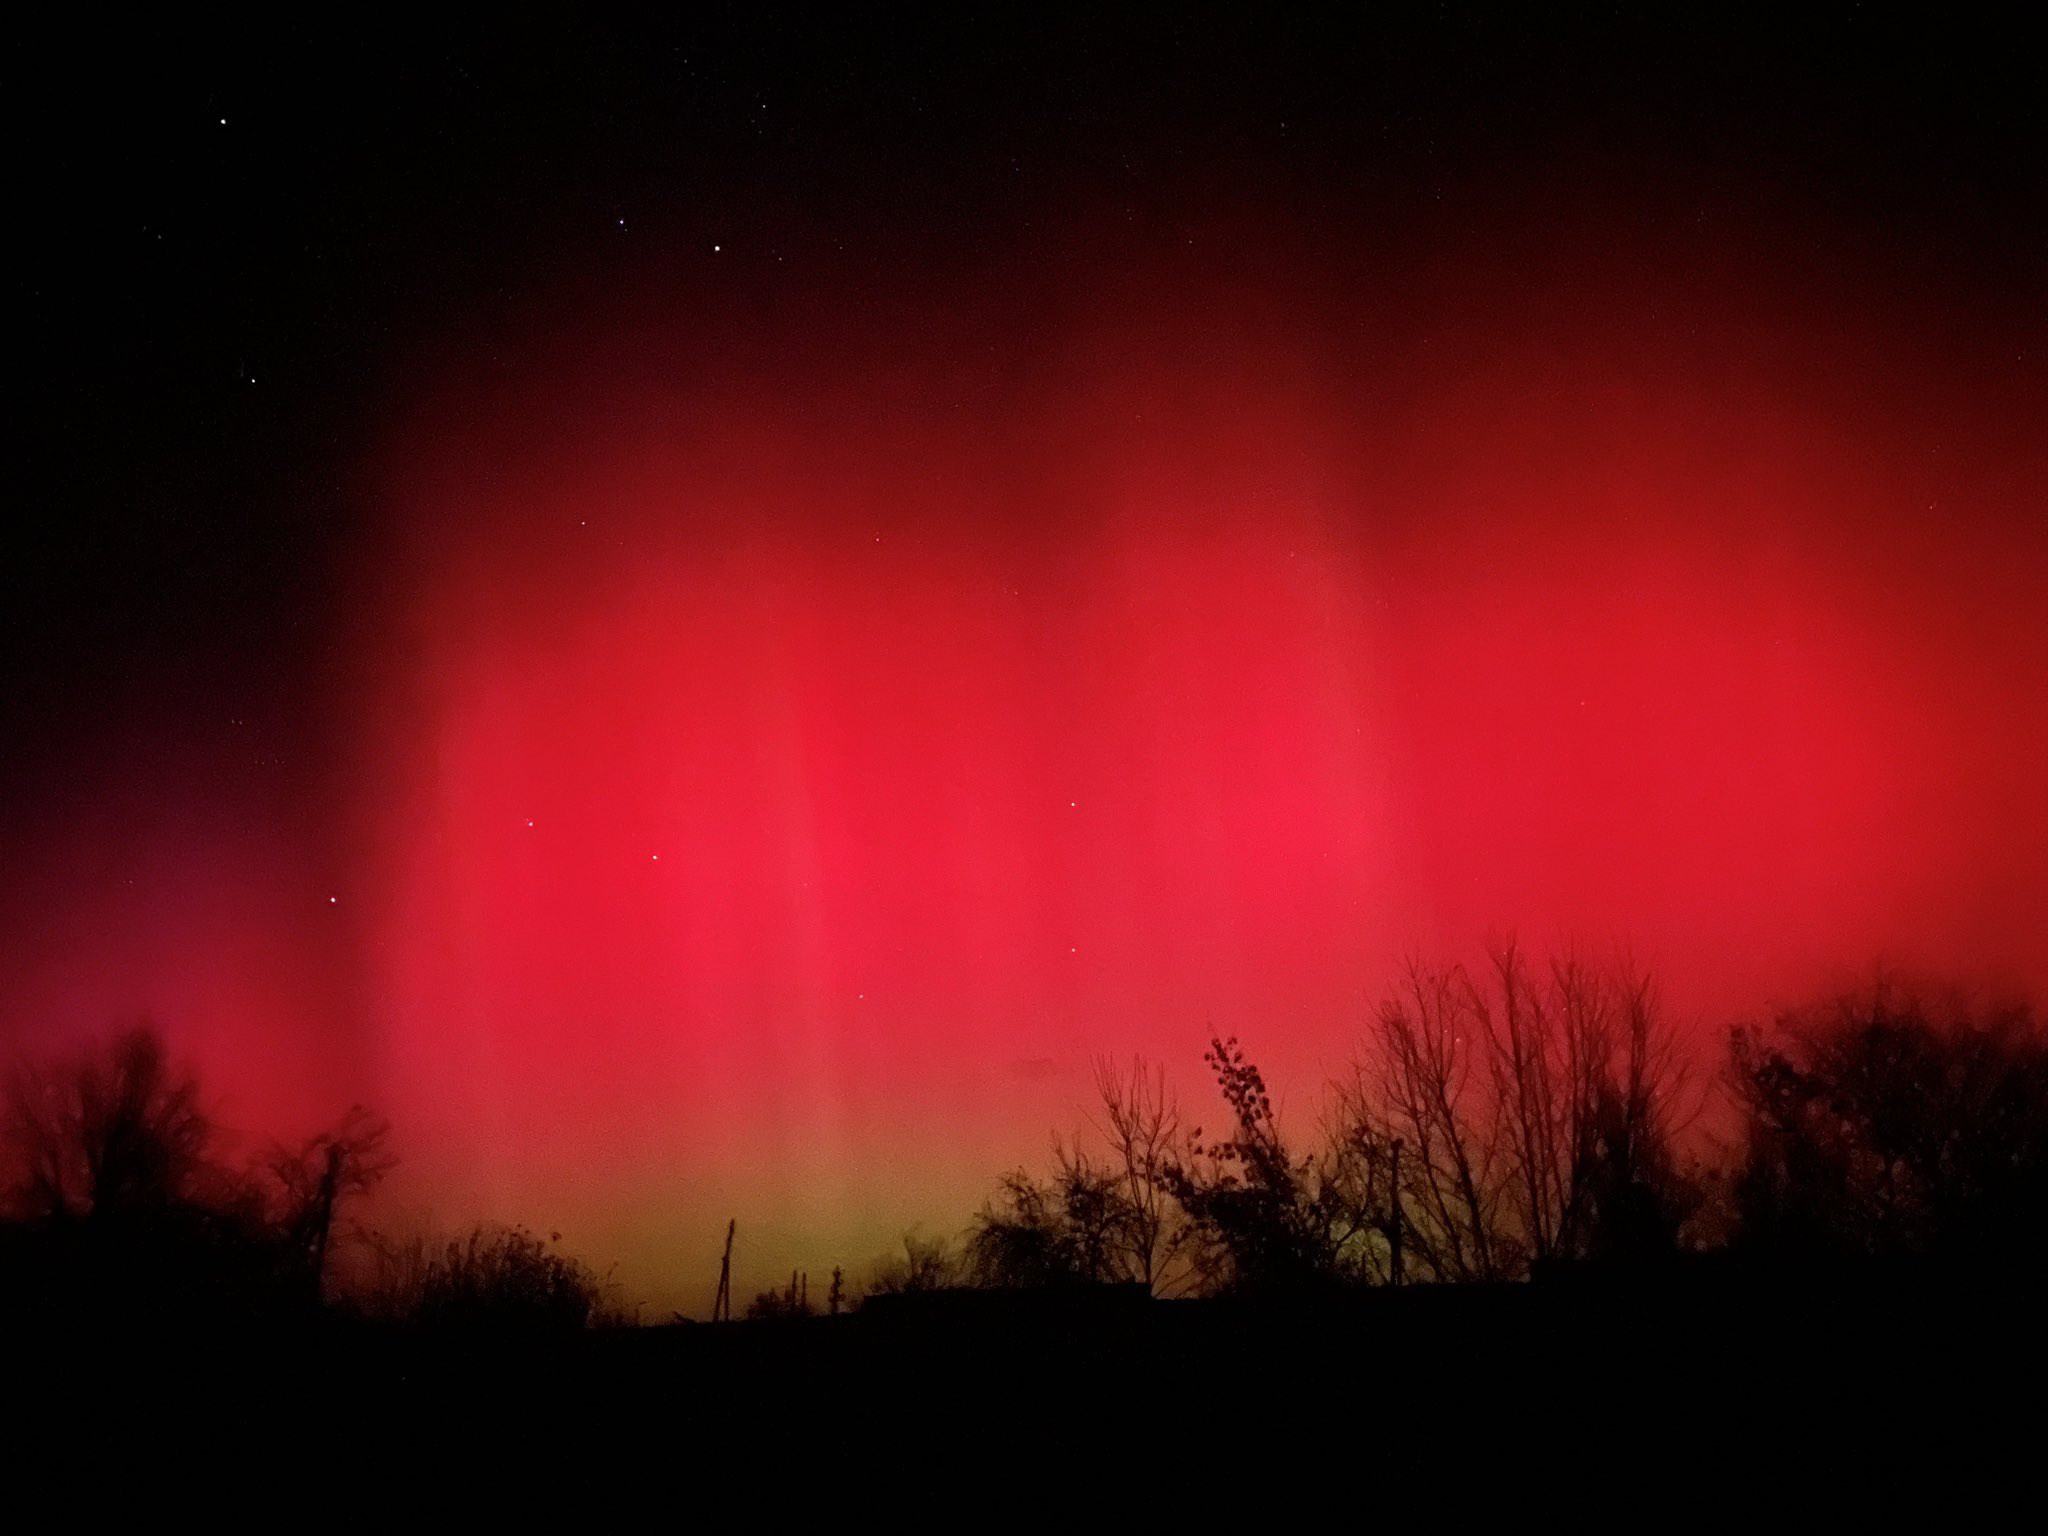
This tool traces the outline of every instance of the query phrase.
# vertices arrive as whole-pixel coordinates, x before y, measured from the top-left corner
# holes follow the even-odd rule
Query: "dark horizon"
[[[1629,962],[1535,954],[1506,943],[1478,969],[1416,961],[1378,1005],[1357,1057],[1325,1089],[1315,1121],[1293,1114],[1240,1040],[1213,1036],[1202,1058],[1214,1095],[1184,1104],[1162,1062],[1095,1060],[1093,1103],[1034,1164],[1003,1171],[963,1229],[903,1232],[894,1252],[864,1266],[799,1267],[743,1304],[752,1234],[728,1219],[709,1309],[656,1310],[561,1236],[498,1219],[451,1231],[379,1200],[408,1139],[360,1104],[305,1140],[252,1143],[218,1118],[203,1080],[147,1026],[53,1059],[16,1061],[0,1089],[0,1323],[40,1355],[110,1341],[217,1337],[236,1355],[252,1340],[375,1340],[387,1365],[456,1344],[515,1363],[571,1336],[691,1323],[783,1325],[865,1315],[932,1344],[954,1329],[998,1339],[1006,1328],[1159,1341],[1156,1302],[1229,1303],[1177,1328],[1367,1326],[1371,1291],[1465,1292],[1467,1317],[1584,1330],[1587,1307],[1617,1306],[1659,1328],[1699,1306],[1730,1327],[1751,1315],[1797,1333],[1815,1296],[1858,1309],[1971,1294],[2004,1306],[2024,1296],[2040,1264],[2048,1181],[2048,1022],[2031,1006],[1877,980],[1732,1032],[1711,1076],[1663,1008],[1656,978]]]

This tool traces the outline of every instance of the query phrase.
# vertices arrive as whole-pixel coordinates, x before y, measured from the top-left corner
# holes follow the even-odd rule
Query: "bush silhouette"
[[[748,1321],[769,1321],[801,1319],[815,1315],[815,1310],[808,1300],[808,1276],[793,1273],[786,1289],[761,1291],[748,1306],[745,1316]],[[837,1310],[836,1297],[832,1309]]]
[[[960,1262],[948,1243],[941,1239],[921,1238],[913,1232],[902,1237],[902,1253],[885,1258],[877,1264],[868,1282],[867,1295],[919,1294],[948,1289],[957,1284],[961,1276]]]
[[[2048,1032],[2028,1009],[1939,1004],[1895,986],[1880,984],[1780,1016],[1771,1035],[1738,1029],[1731,1041],[1732,1078],[1747,1115],[1747,1148],[1734,1182],[1740,1249],[1782,1260],[1921,1254],[1953,1261],[2037,1265],[2043,1256],[2048,1205]]]
[[[15,1175],[8,1202],[11,1218],[9,1284],[75,1316],[164,1316],[216,1311],[242,1317],[318,1302],[338,1211],[388,1169],[382,1124],[356,1110],[335,1129],[254,1167],[233,1167],[214,1154],[221,1138],[203,1107],[195,1074],[172,1061],[159,1034],[145,1025],[57,1061],[18,1068],[7,1085],[5,1139]]]
[[[544,1240],[522,1227],[479,1226],[460,1237],[436,1245],[421,1245],[421,1259],[405,1290],[385,1310],[435,1330],[471,1332],[573,1332],[607,1320],[610,1310],[605,1282],[579,1261],[557,1250],[558,1233]]]

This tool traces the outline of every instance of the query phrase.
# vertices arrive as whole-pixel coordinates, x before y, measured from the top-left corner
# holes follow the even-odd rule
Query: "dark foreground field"
[[[133,1451],[232,1460],[257,1474],[308,1463],[329,1483],[405,1464],[444,1482],[557,1495],[672,1478],[761,1509],[820,1494],[820,1468],[916,1499],[946,1494],[994,1510],[1117,1488],[1121,1499],[1172,1502],[1186,1518],[1212,1499],[1418,1500],[1443,1514],[1506,1498],[1577,1508],[1619,1500],[1623,1484],[1660,1489],[1658,1523],[1689,1501],[1742,1488],[1839,1516],[1906,1485],[1942,1487],[1951,1514],[2035,1476],[2045,1426],[2038,1285],[1864,1273],[1738,1280],[1718,1274],[1661,1282],[1379,1291],[1317,1303],[1155,1302],[1110,1291],[1049,1296],[957,1294],[879,1302],[852,1316],[777,1323],[684,1324],[549,1338],[420,1334],[331,1319],[291,1328],[128,1329],[117,1319],[81,1338],[17,1327],[10,1376],[41,1430],[117,1465]]]

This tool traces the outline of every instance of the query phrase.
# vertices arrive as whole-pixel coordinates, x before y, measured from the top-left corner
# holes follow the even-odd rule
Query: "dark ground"
[[[1664,1525],[1704,1506],[1829,1524],[1935,1493],[1946,1525],[1976,1523],[2016,1489],[2030,1496],[2044,1440],[2039,1284],[1863,1273],[1738,1282],[1719,1275],[1653,1284],[1384,1290],[1322,1304],[1156,1303],[1108,1294],[1088,1304],[1000,1297],[913,1299],[851,1316],[785,1323],[686,1324],[546,1339],[432,1337],[333,1321],[310,1329],[123,1335],[112,1327],[82,1346],[28,1335],[12,1354],[20,1399],[41,1406],[31,1429],[109,1463],[233,1464],[254,1481],[347,1490],[364,1478],[495,1500],[543,1501],[609,1529],[592,1511],[615,1496],[728,1500],[763,1517],[800,1507],[865,1508],[848,1490],[892,1501],[888,1524],[1004,1523],[1026,1511],[1151,1510],[1150,1520],[1203,1524],[1226,1506],[1284,1526],[1327,1504],[1364,1525],[1400,1506],[1439,1523],[1497,1510],[1543,1526],[1558,1518]]]

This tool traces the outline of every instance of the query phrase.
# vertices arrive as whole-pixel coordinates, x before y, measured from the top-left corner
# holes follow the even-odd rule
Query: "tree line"
[[[173,1062],[156,1030],[138,1026],[62,1061],[16,1066],[5,1087],[4,1140],[12,1177],[0,1226],[0,1297],[10,1317],[58,1325],[304,1318],[337,1307],[381,1319],[447,1327],[577,1328],[624,1318],[606,1281],[560,1249],[558,1234],[544,1240],[523,1228],[480,1226],[453,1239],[391,1238],[357,1222],[354,1210],[394,1166],[388,1123],[357,1106],[329,1128],[295,1144],[272,1144],[241,1160],[228,1156],[226,1136],[205,1110],[194,1072]]]
[[[1211,1130],[1185,1114],[1158,1063],[1097,1061],[1089,1135],[1056,1139],[1049,1169],[1005,1174],[958,1239],[910,1236],[862,1287],[867,1295],[1122,1284],[1159,1296],[1293,1296],[1375,1286],[1512,1282],[1575,1274],[1646,1276],[1713,1254],[1762,1268],[1892,1261],[2019,1271],[2041,1259],[2048,1214],[2048,1030],[2028,1007],[1974,1004],[1876,983],[1732,1032],[1716,1072],[1682,1049],[1650,975],[1624,960],[1534,959],[1510,942],[1477,967],[1412,962],[1373,1012],[1349,1069],[1329,1085],[1311,1125],[1285,1124],[1259,1066],[1238,1039],[1214,1037],[1204,1056],[1221,1111]],[[359,1205],[393,1166],[388,1124],[359,1108],[306,1140],[233,1160],[189,1070],[173,1064],[156,1033],[139,1028],[64,1061],[17,1067],[5,1093],[6,1205],[0,1220],[0,1296],[16,1316],[304,1315],[338,1309],[419,1326],[572,1329],[633,1320],[608,1279],[527,1229],[483,1226],[452,1238],[390,1238],[358,1220]],[[814,1302],[806,1275],[756,1297],[746,1316],[777,1320],[851,1311],[860,1297],[840,1267]],[[1722,1142],[1694,1133],[1709,1108],[1734,1127]]]
[[[1412,963],[1374,1012],[1351,1068],[1329,1087],[1313,1127],[1285,1130],[1264,1076],[1238,1039],[1212,1038],[1204,1058],[1222,1106],[1221,1130],[1188,1124],[1157,1065],[1097,1063],[1096,1152],[1057,1140],[1050,1172],[1007,1174],[950,1253],[930,1245],[890,1280],[906,1286],[1136,1283],[1158,1295],[1275,1294],[1378,1285],[1502,1282],[1571,1275],[1650,1275],[1705,1255],[1752,1268],[1886,1262],[2021,1272],[2040,1261],[2048,1222],[2048,1030],[2027,1006],[1981,1004],[1881,981],[1778,1014],[1769,1025],[1731,1030],[1718,1071],[1706,1071],[1683,1049],[1650,976],[1625,960],[1603,965],[1570,955],[1537,963],[1512,942],[1492,950],[1482,968]],[[1734,1127],[1728,1138],[1692,1134],[1707,1111]]]

